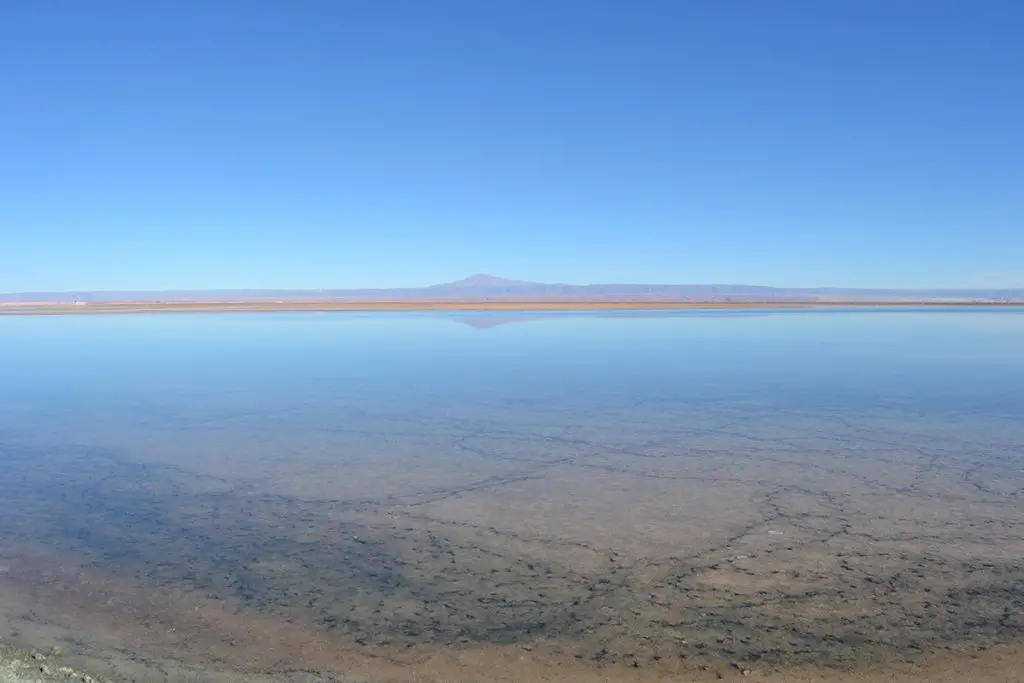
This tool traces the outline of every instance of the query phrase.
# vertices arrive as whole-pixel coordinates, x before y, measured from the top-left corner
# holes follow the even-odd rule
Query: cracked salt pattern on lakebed
[[[32,545],[162,589],[194,591],[246,614],[304,626],[332,642],[400,657],[408,649],[520,645],[598,666],[614,663],[668,671],[725,662],[784,667],[810,662],[845,667],[884,658],[915,659],[950,646],[980,648],[1021,639],[1024,608],[1024,430],[1018,417],[1021,395],[1004,386],[940,402],[884,386],[873,395],[878,401],[820,400],[817,395],[773,396],[759,387],[729,396],[706,385],[681,393],[644,383],[646,394],[610,385],[528,392],[491,390],[468,399],[413,390],[399,399],[367,389],[325,394],[310,390],[265,409],[253,391],[176,410],[98,408],[83,416],[56,401],[52,411],[66,411],[46,434],[25,432],[10,421],[1,441],[0,534],[11,548]],[[190,638],[176,643],[180,656],[252,657],[246,644],[195,643],[216,635],[182,623]],[[33,581],[19,556],[0,557],[25,588]],[[134,608],[130,618],[143,622],[157,616]]]

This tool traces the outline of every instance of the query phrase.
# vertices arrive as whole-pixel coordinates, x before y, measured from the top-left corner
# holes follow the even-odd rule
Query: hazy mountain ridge
[[[0,294],[1,302],[117,302],[287,300],[362,299],[464,299],[527,300],[608,300],[752,301],[943,300],[1024,301],[1024,288],[997,289],[989,288],[907,289],[839,288],[834,287],[788,288],[752,285],[696,284],[599,284],[578,285],[511,280],[484,274],[478,274],[459,281],[421,287],[403,288],[298,290],[282,289],[27,292]]]

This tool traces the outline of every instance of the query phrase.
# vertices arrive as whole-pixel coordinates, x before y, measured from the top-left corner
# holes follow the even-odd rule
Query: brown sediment
[[[141,666],[139,680],[159,680],[159,667],[206,667],[213,671],[275,676],[304,669],[370,680],[713,680],[717,675],[763,681],[1012,681],[1024,629],[1024,517],[1019,425],[978,414],[928,417],[792,412],[781,426],[772,407],[743,409],[742,420],[714,405],[649,404],[625,433],[611,412],[572,420],[540,411],[513,432],[498,416],[364,418],[332,441],[331,452],[365,454],[339,468],[301,459],[265,458],[218,434],[191,432],[187,448],[179,451],[32,447],[1,443],[6,476],[0,481],[0,614],[23,634],[63,633],[80,656],[122,672]],[[424,448],[447,455],[417,460]],[[390,476],[396,462],[409,476]]]
[[[346,643],[305,624],[257,614],[194,591],[155,587],[43,551],[7,547],[0,582],[0,625],[9,640],[32,641],[31,651],[0,648],[0,667],[14,659],[28,661],[14,671],[32,672],[32,676],[14,676],[11,681],[204,681],[215,683],[302,681],[306,683],[334,681],[403,683],[564,681],[568,683],[652,683],[666,681],[752,680],[761,683],[908,683],[926,680],[938,683],[1015,683],[1024,664],[1024,647],[1001,644],[981,650],[952,648],[908,661],[891,661],[844,670],[808,665],[782,668],[725,660],[694,667],[673,660],[656,667],[578,661],[550,644],[471,645],[459,647],[418,646],[399,650]]]

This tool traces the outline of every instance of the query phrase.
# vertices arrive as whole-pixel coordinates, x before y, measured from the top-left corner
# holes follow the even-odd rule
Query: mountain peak
[[[512,280],[482,273],[478,273],[464,279],[442,285],[444,287],[473,288],[480,288],[482,289],[533,286],[537,283],[518,280]]]

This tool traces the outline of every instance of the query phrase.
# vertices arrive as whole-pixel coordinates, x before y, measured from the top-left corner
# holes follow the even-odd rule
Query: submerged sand
[[[1019,446],[1014,425],[973,415],[921,426],[879,416],[859,422],[813,419],[779,432],[768,418],[736,425],[709,409],[706,423],[692,415],[686,456],[667,441],[615,437],[613,426],[574,426],[570,432],[539,426],[530,434],[510,435],[482,420],[400,431],[385,418],[344,437],[350,451],[367,453],[356,469],[332,471],[321,463],[209,457],[221,447],[216,434],[196,434],[188,452],[145,451],[144,462],[104,448],[45,449],[5,444],[6,476],[0,483],[0,633],[20,648],[63,648],[70,666],[113,680],[160,681],[663,681],[727,680],[860,682],[925,680],[1005,683],[1021,680],[1024,601],[1024,512],[1020,505],[1024,476],[1012,451]],[[402,449],[435,448],[449,438],[454,459],[419,463]],[[390,433],[388,450],[371,450],[381,433]],[[982,430],[982,445],[957,436]],[[249,449],[232,437],[239,458]]]

